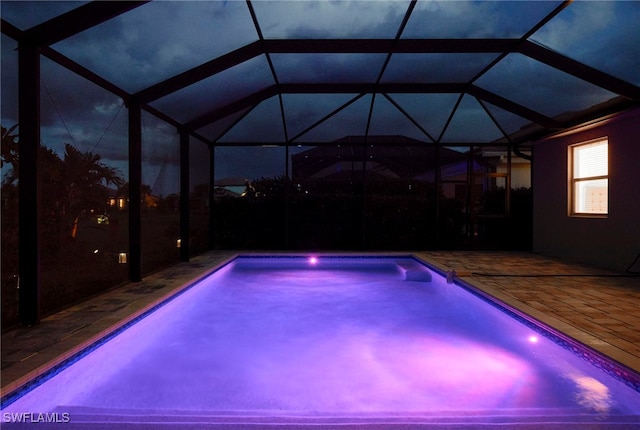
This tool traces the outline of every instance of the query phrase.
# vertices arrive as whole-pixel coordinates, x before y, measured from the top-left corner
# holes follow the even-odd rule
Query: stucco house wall
[[[599,266],[623,270],[627,269],[640,252],[640,109],[634,109],[534,143],[533,150],[534,157],[532,171],[533,193],[533,251]],[[609,177],[608,216],[604,218],[573,217],[569,215],[568,199],[569,195],[568,148],[571,145],[607,136],[609,144]],[[636,263],[631,270],[640,271],[640,263]]]

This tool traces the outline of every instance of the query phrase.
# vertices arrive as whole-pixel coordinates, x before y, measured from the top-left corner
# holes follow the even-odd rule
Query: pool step
[[[406,261],[397,261],[396,264],[400,270],[405,274],[405,280],[409,281],[428,282],[432,282],[432,277],[431,273],[427,268],[420,264],[416,262]]]
[[[325,413],[315,411],[277,410],[220,410],[204,411],[149,409],[119,409],[70,406],[56,408],[68,414],[69,422],[62,425],[51,422],[2,424],[9,429],[53,430],[57,429],[100,430],[206,430],[210,429],[223,430],[322,430],[353,430],[357,429],[376,430],[447,430],[455,428],[461,430],[500,430],[514,428],[525,430],[561,429],[566,430],[599,430],[604,429],[635,430],[640,422],[638,415],[611,414],[604,417],[596,413],[587,413],[583,410],[556,408],[508,408],[504,410],[494,409],[432,411],[342,412],[338,411]]]

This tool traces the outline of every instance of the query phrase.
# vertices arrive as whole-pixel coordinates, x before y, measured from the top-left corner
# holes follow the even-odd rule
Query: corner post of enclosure
[[[19,243],[18,247],[19,259],[19,316],[21,324],[25,326],[32,326],[38,323],[40,318],[40,253],[38,213],[39,209],[38,174],[38,154],[40,142],[40,64],[39,49],[37,44],[24,40],[19,43],[19,81],[18,85],[19,105],[19,135],[20,139],[19,152],[20,166],[19,173]]]
[[[190,233],[190,206],[189,201],[190,187],[189,178],[190,174],[189,169],[189,133],[184,129],[179,130],[180,138],[180,242],[180,260],[184,262],[189,261],[190,251],[190,243],[189,239]]]
[[[133,282],[140,282],[142,278],[141,273],[141,203],[142,197],[141,193],[142,179],[141,169],[142,167],[142,136],[141,105],[135,100],[131,100],[128,107],[129,117],[129,225],[129,279]]]

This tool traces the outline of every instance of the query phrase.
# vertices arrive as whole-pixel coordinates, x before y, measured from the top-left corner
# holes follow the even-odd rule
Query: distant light
[[[181,248],[181,239],[177,239],[176,242],[176,246],[177,248]]]
[[[318,261],[317,257],[313,256],[311,257],[310,257],[308,261],[309,261],[309,264],[314,265],[316,265]]]
[[[128,253],[123,252],[119,253],[118,260],[119,264],[126,264],[127,262],[127,254]]]
[[[98,254],[99,252],[98,248],[97,250],[96,248],[93,252],[94,254]]]
[[[530,335],[528,339],[530,343],[537,343],[538,341],[538,337],[534,335]]]

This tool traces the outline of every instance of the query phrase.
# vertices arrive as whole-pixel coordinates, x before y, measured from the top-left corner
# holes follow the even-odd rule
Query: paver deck
[[[411,252],[416,256],[445,271],[454,271],[458,277],[515,308],[564,333],[640,373],[640,277],[567,262],[530,253],[461,251],[457,252]],[[36,327],[12,329],[2,334],[1,355],[1,384],[3,395],[33,378],[51,366],[63,360],[112,329],[133,318],[179,288],[186,286],[238,254],[231,251],[213,251],[144,278],[142,282],[123,285],[45,318]]]

